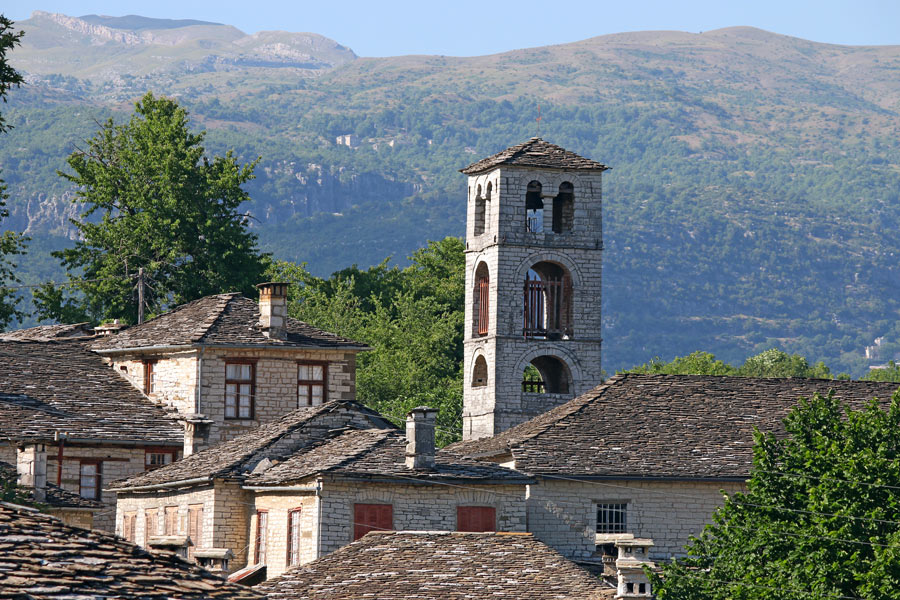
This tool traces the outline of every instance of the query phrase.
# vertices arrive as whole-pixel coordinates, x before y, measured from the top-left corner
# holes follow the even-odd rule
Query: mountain
[[[371,265],[392,254],[399,261],[426,240],[464,232],[465,183],[457,168],[535,135],[539,105],[543,138],[614,167],[604,178],[604,368],[610,370],[704,348],[733,363],[773,345],[857,374],[900,353],[900,240],[900,47],[854,47],[823,44],[740,26],[697,34],[670,31],[623,33],[559,45],[479,57],[413,56],[361,59],[339,43],[311,34],[263,32],[249,36],[227,25],[139,18],[69,17],[39,13],[20,24],[26,32],[23,46],[11,55],[12,64],[27,74],[29,85],[13,91],[4,112],[16,129],[0,138],[0,166],[10,186],[11,225],[38,236],[23,271],[31,281],[53,272],[46,251],[72,236],[70,191],[55,173],[72,147],[97,129],[95,119],[126,119],[133,100],[147,90],[175,96],[190,110],[196,126],[208,130],[207,147],[217,153],[232,147],[245,161],[261,156],[249,207],[263,247],[279,257],[308,262],[314,272],[325,274],[353,263]],[[359,146],[342,145],[345,133],[356,135]],[[870,361],[863,351],[881,337]]]

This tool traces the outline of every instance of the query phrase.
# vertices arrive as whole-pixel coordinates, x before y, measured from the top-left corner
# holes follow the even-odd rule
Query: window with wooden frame
[[[226,361],[225,396],[225,419],[252,419],[254,415],[255,373],[255,363],[247,361]]]
[[[457,531],[464,532],[489,532],[496,531],[496,508],[487,506],[458,506],[457,511]]]
[[[158,509],[154,508],[152,509],[145,509],[145,539],[159,535],[158,534],[159,528]]]
[[[155,393],[157,387],[156,360],[142,360],[143,368],[143,392],[148,395]]]
[[[392,504],[354,504],[354,534],[353,539],[356,540],[362,537],[370,531],[388,531],[393,530]]]
[[[257,518],[256,523],[255,554],[256,564],[266,564],[267,538],[267,533],[268,511],[258,510],[256,514]]]
[[[123,514],[122,533],[122,537],[127,541],[133,543],[135,542],[136,528],[136,512],[129,512]]]
[[[191,545],[188,546],[188,559],[193,561],[195,549],[202,546],[202,533],[203,505],[200,505],[192,505],[188,506],[188,521],[187,534],[191,541]]]
[[[99,500],[101,497],[102,481],[102,461],[82,460],[80,463],[79,494],[83,497],[88,499]]]
[[[327,363],[323,362],[309,361],[298,362],[298,407],[315,406],[321,405],[327,398]]]
[[[301,508],[296,508],[288,511],[287,552],[287,565],[292,566],[300,565],[301,533]]]
[[[178,510],[178,506],[167,506],[164,510],[164,535],[176,535],[179,531],[178,523],[179,519]]]
[[[145,470],[151,470],[170,464],[174,461],[174,451],[145,450]]]

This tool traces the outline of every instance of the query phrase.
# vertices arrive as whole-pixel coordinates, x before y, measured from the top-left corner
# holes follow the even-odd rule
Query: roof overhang
[[[182,345],[139,346],[122,348],[90,349],[96,353],[102,355],[133,353],[164,352],[186,351],[204,349],[216,349],[261,350],[300,350],[307,351],[311,350],[324,351],[371,351],[372,347],[362,344],[331,347],[325,347],[317,345],[240,344],[186,344]]]
[[[537,473],[533,473],[534,477],[538,479],[562,481],[614,481],[670,482],[733,483],[744,483],[750,479],[750,475],[744,476],[691,476],[661,475],[657,476],[639,475],[580,475]]]
[[[105,488],[104,491],[109,491],[117,493],[124,492],[134,492],[149,491],[168,488],[192,486],[204,483],[210,483],[214,482],[214,476],[206,476],[196,478],[172,481],[155,484],[132,486],[126,486],[109,488]]]

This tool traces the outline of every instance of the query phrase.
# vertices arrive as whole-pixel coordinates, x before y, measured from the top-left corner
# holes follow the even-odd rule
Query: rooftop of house
[[[566,170],[603,171],[610,168],[601,163],[585,158],[538,137],[534,137],[523,143],[513,146],[491,156],[478,161],[460,170],[463,174],[474,175],[486,172],[503,165],[537,168],[548,168]]]
[[[171,554],[152,554],[111,534],[81,529],[63,524],[60,520],[28,508],[0,502],[0,555],[3,559],[0,569],[0,585],[3,597],[29,599],[111,598],[156,600],[183,599],[223,599],[248,600],[265,598],[261,594],[238,584],[230,583]]]
[[[359,350],[367,349],[366,345],[319,329],[295,319],[287,318],[284,339],[266,337],[260,323],[259,303],[238,293],[230,293],[209,296],[183,304],[142,324],[129,327],[116,334],[102,337],[94,342],[92,348],[98,352],[105,353],[133,349],[203,345],[207,346],[309,348]]]
[[[453,444],[442,451],[475,458],[513,458],[516,469],[532,475],[611,478],[622,477],[707,479],[747,479],[751,469],[754,428],[775,433],[783,431],[783,419],[800,398],[833,391],[837,398],[856,408],[875,397],[887,404],[899,384],[869,382],[787,378],[758,378],[680,375],[645,375],[627,374],[614,376],[589,392],[526,422],[492,437]]]
[[[252,431],[188,456],[169,465],[113,483],[110,487],[121,489],[148,486],[165,486],[179,481],[201,479],[244,479],[263,460],[283,460],[299,448],[312,444],[328,436],[333,429],[356,424],[360,428],[388,429],[394,426],[376,412],[352,401],[334,400],[315,407],[299,408],[277,420],[259,427]]]
[[[103,504],[97,501],[88,499],[52,484],[48,483],[45,489],[45,498],[39,502],[56,509],[81,509],[98,510],[104,508]],[[16,467],[0,460],[0,480],[17,482],[18,475]],[[21,487],[21,492],[29,496],[29,500],[35,501],[33,488]]]
[[[377,598],[381,600],[404,600],[410,598],[421,600],[518,600],[525,597],[534,600],[594,600],[611,596],[612,591],[599,580],[529,534],[434,532],[371,532],[360,539],[332,553],[257,586],[271,600],[333,600],[355,598]]]
[[[184,438],[184,429],[159,406],[155,404],[107,365],[100,356],[89,350],[84,342],[74,341],[0,341],[0,437],[12,440],[54,441],[57,432],[66,433],[71,441],[86,440],[181,446]]]
[[[94,335],[93,329],[88,322],[83,323],[71,324],[42,325],[29,328],[4,332],[0,332],[0,339],[7,340],[38,341],[43,341],[89,337]]]

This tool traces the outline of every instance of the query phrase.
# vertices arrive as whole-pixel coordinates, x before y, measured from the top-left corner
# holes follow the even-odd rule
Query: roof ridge
[[[199,323],[193,334],[189,338],[191,342],[198,342],[203,339],[216,322],[221,318],[230,302],[237,297],[243,297],[239,292],[231,292],[233,293],[218,294],[212,295],[219,299],[214,308],[215,308],[207,318]]]

